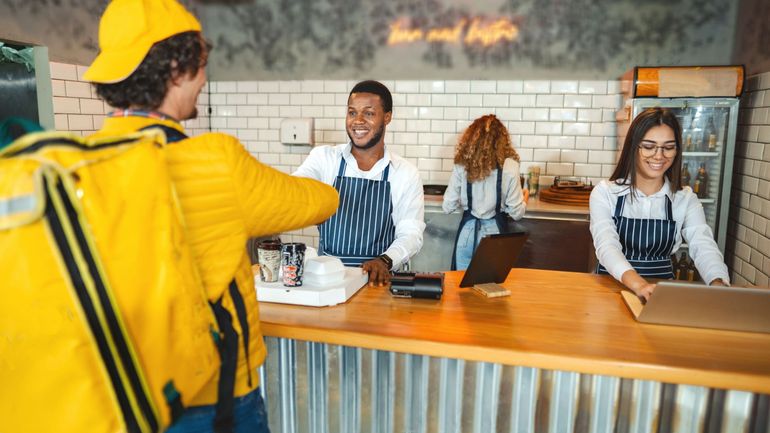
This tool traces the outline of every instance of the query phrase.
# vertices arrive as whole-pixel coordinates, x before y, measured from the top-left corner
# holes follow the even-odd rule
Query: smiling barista
[[[646,278],[673,279],[671,256],[685,241],[688,246],[688,252],[705,282],[714,285],[727,285],[729,281],[728,270],[708,224],[701,203],[690,187],[682,185],[680,170],[682,157],[681,128],[673,112],[663,108],[650,108],[639,114],[630,125],[618,164],[610,179],[602,181],[592,190],[590,198],[590,228],[599,262],[598,273],[611,275],[642,298],[649,299],[657,285]]]
[[[384,141],[385,129],[392,119],[392,96],[387,87],[376,81],[362,81],[354,86],[349,95],[346,122],[346,130],[351,142],[335,146],[321,146],[313,149],[294,175],[316,179],[334,186],[341,197],[336,214],[319,226],[320,236],[319,253],[339,257],[346,266],[361,266],[369,275],[370,283],[383,284],[390,280],[389,271],[399,267],[420,250],[424,227],[424,199],[421,179],[417,168],[386,148]]]

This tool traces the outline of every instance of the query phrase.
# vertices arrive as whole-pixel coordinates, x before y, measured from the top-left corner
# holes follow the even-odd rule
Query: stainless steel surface
[[[268,358],[260,372],[271,432],[356,432],[408,433],[500,432],[521,433],[550,432],[685,433],[737,432],[768,433],[768,396],[751,393],[620,378],[380,351],[284,339],[267,338]]]
[[[423,246],[420,252],[411,259],[410,269],[416,271],[426,271],[430,272],[445,271],[450,269],[455,237],[462,215],[459,211],[451,214],[445,214],[441,208],[441,196],[426,196],[424,217],[426,226],[423,236]],[[533,198],[528,205],[522,224],[529,222],[548,221],[587,222],[589,217],[587,207],[560,205],[545,203]],[[539,244],[536,248],[543,248],[547,243]],[[582,269],[561,269],[568,270],[586,271]],[[527,256],[526,250],[523,255]]]
[[[424,215],[426,226],[423,236],[423,245],[421,251],[410,260],[410,270],[417,271],[433,272],[449,270],[451,266],[452,250],[455,238],[461,217],[461,213],[444,214],[441,205],[441,201],[435,201],[426,200]]]

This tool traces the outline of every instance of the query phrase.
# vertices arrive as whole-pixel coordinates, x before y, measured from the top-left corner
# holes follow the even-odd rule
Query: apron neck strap
[[[500,214],[501,210],[502,180],[502,169],[498,167],[497,169],[496,192],[496,214]]]
[[[338,170],[338,177],[344,177],[345,172],[347,164],[345,159],[342,155]],[[381,181],[388,181],[389,172],[390,164],[388,164],[384,170],[383,173]]]
[[[471,211],[472,209],[473,203],[472,186],[471,182],[466,180],[467,185],[466,188],[467,202],[468,210]]]
[[[622,216],[626,195],[625,195],[618,196],[615,209],[614,212],[614,217],[619,218]]]

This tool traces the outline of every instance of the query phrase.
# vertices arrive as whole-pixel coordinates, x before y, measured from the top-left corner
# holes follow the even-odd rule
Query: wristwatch
[[[382,254],[377,257],[378,259],[382,260],[385,264],[388,270],[391,270],[393,263],[392,259],[386,254]]]

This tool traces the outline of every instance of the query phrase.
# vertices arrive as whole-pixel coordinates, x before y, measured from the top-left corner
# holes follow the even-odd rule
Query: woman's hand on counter
[[[634,269],[631,269],[622,274],[621,282],[627,287],[632,290],[635,294],[646,302],[650,297],[656,287],[656,284],[650,283],[638,274]]]

